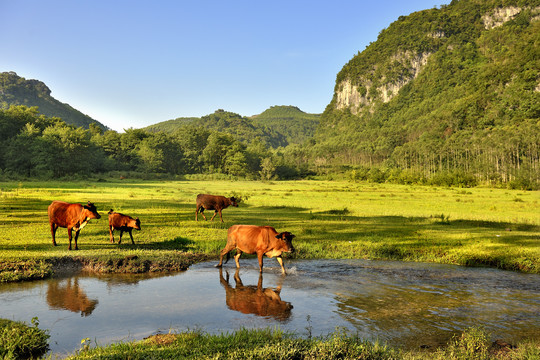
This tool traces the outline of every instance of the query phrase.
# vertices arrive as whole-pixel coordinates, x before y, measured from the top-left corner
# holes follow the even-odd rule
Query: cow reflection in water
[[[220,278],[220,282],[225,289],[226,293],[226,303],[229,309],[247,314],[254,314],[259,316],[270,317],[280,321],[285,321],[290,317],[293,306],[288,302],[282,301],[280,297],[281,285],[281,280],[275,290],[270,288],[263,288],[263,280],[262,273],[259,274],[259,278],[257,286],[251,285],[243,285],[242,281],[239,275],[239,269],[236,270],[234,277],[236,287],[232,287],[229,283],[229,274],[227,271],[224,279],[221,267],[219,271]]]
[[[63,309],[75,312],[80,312],[81,316],[87,316],[91,314],[98,304],[98,300],[89,299],[83,290],[79,285],[77,278],[70,278],[65,281],[56,281],[49,283],[47,294],[47,302],[51,309]]]

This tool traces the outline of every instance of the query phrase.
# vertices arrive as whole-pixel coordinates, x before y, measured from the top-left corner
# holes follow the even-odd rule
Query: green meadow
[[[71,257],[96,259],[109,264],[119,259],[134,258],[151,264],[163,262],[190,254],[202,255],[199,259],[217,259],[219,251],[225,245],[228,226],[235,224],[271,225],[279,231],[289,231],[296,235],[293,242],[298,252],[283,257],[308,259],[321,258],[358,258],[447,263],[471,266],[487,266],[532,273],[540,273],[540,192],[487,188],[449,188],[407,185],[359,183],[344,181],[318,181],[314,180],[265,182],[209,180],[163,181],[138,181],[110,179],[101,181],[47,182],[0,182],[0,251],[5,275],[10,273],[9,264],[19,264],[14,268],[24,270],[26,262],[40,263],[48,259]],[[46,207],[54,200],[83,203],[92,201],[103,218],[91,221],[79,234],[79,251],[68,251],[67,229],[59,228],[57,232],[57,247],[53,247]],[[223,211],[224,224],[217,215],[213,222],[195,219],[195,198],[199,192],[239,197],[241,201],[239,208],[228,208]],[[124,234],[121,244],[117,244],[119,232],[115,232],[115,244],[109,242],[107,212],[111,209],[141,219],[142,231],[133,231],[135,245],[131,244],[128,234]],[[25,279],[6,275],[0,281]],[[214,211],[206,211],[209,220]]]

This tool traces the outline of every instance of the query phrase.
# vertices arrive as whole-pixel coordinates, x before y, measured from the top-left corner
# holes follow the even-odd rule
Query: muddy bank
[[[127,256],[123,258],[113,259],[77,258],[72,258],[81,264],[81,270],[98,273],[127,273],[136,274],[150,272],[169,272],[186,271],[192,264],[210,259],[207,255],[179,252],[177,254],[168,256],[158,260],[145,259],[135,255]],[[64,265],[60,263],[55,266],[60,270]]]
[[[106,274],[115,273],[126,273],[137,274],[151,272],[174,272],[187,270],[192,264],[203,261],[208,260],[210,256],[203,254],[196,254],[178,251],[177,253],[170,255],[163,256],[158,259],[150,259],[132,255],[120,258],[112,258],[82,257],[78,256],[68,257],[51,258],[39,260],[24,260],[8,262],[2,262],[0,265],[0,282],[10,282],[36,280],[45,279],[50,277],[67,275],[82,271]]]

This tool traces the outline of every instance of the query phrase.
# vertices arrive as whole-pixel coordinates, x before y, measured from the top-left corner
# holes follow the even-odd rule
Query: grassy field
[[[293,256],[299,258],[362,258],[436,262],[475,266],[484,265],[523,272],[540,273],[540,192],[485,188],[443,188],[329,181],[250,182],[238,181],[143,181],[109,180],[98,182],[0,182],[0,257],[7,263],[71,256],[116,259],[128,257],[158,261],[177,256],[179,252],[202,253],[215,258],[225,243],[227,228],[234,224],[272,225],[279,231],[289,231],[297,236],[294,241],[297,251]],[[79,251],[68,251],[67,230],[60,227],[57,232],[57,247],[53,247],[47,215],[47,207],[53,199],[80,203],[93,202],[102,216],[100,220],[93,220],[80,232]],[[239,208],[228,208],[223,211],[224,223],[220,223],[218,217],[212,221],[195,221],[195,198],[198,193],[219,194],[243,198]],[[107,212],[112,209],[141,219],[142,230],[133,232],[136,244],[132,245],[126,233],[121,245],[109,243]]]
[[[97,182],[0,182],[0,282],[46,277],[51,274],[50,259],[91,259],[97,271],[115,271],[129,259],[138,259],[127,271],[146,271],[175,268],[158,264],[177,263],[179,259],[187,259],[186,264],[203,259],[217,259],[219,251],[225,244],[228,227],[234,224],[272,225],[279,231],[290,231],[297,236],[294,241],[297,252],[284,257],[311,258],[362,258],[449,263],[473,266],[487,266],[540,274],[540,192],[482,188],[465,189],[326,181],[254,182],[200,181],[144,181],[109,180]],[[228,354],[230,358],[282,358],[287,354],[301,358],[455,359],[530,359],[539,357],[538,341],[518,345],[517,350],[497,352],[484,335],[470,331],[444,349],[426,353],[404,353],[358,339],[333,335],[327,339],[299,339],[268,331],[247,331],[220,336],[184,333],[127,344],[117,344],[93,350],[83,348],[74,358],[146,358],[150,357],[171,358],[185,357],[216,358]],[[100,220],[92,220],[80,233],[78,251],[68,251],[67,230],[60,227],[57,233],[58,246],[53,248],[46,208],[54,200],[83,203],[93,202],[102,216]],[[240,197],[242,201],[239,207],[225,209],[223,213],[225,223],[195,220],[195,198],[200,192]],[[135,245],[124,235],[122,245],[109,243],[107,212],[111,209],[142,219],[142,230],[133,232]],[[5,344],[13,343],[11,335],[7,336]],[[245,338],[249,341],[240,348],[238,344]]]

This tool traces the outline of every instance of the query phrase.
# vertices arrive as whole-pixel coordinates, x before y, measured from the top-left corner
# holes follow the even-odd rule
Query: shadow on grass
[[[187,238],[181,237],[177,237],[169,240],[161,241],[141,243],[138,244],[135,240],[135,245],[131,244],[131,242],[125,243],[130,247],[138,249],[151,250],[172,250],[187,251],[191,249],[196,242]],[[124,245],[122,242],[121,246]]]

